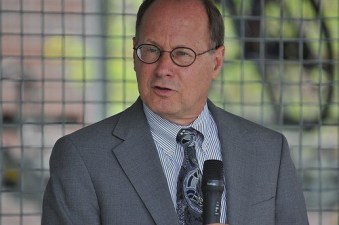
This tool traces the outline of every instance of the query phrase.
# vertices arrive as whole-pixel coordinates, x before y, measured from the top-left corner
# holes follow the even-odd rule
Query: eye
[[[156,54],[160,51],[159,50],[156,46],[148,45],[144,45],[146,46],[142,46],[140,47],[141,51],[145,52],[143,53],[149,53]]]
[[[178,58],[178,57],[183,58],[194,58],[194,53],[191,49],[185,48],[179,48],[175,49],[172,53],[173,57]]]

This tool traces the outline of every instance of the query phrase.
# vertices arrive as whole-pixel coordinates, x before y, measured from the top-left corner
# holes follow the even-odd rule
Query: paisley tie
[[[190,128],[186,128],[180,130],[177,136],[177,142],[183,146],[184,152],[184,157],[180,172],[179,173],[177,187],[177,212],[179,219],[179,225],[202,225],[202,211],[203,201],[201,187],[201,182],[202,176],[196,156],[195,144],[197,133],[196,129]]]

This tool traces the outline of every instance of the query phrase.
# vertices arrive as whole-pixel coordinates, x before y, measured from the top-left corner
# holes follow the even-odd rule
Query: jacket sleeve
[[[279,174],[277,183],[276,204],[276,216],[275,214],[276,225],[287,225],[285,224],[293,225],[309,225],[308,221],[306,208],[303,193],[299,182],[297,176],[295,168],[289,152],[289,147],[285,137],[284,136],[282,142],[281,159],[280,163]]]
[[[52,225],[61,224],[66,225],[89,224],[93,225],[100,224],[100,215],[98,202],[93,184],[89,173],[83,160],[77,149],[66,136],[57,141],[53,149],[50,161],[50,177],[44,193],[42,211],[42,225]]]

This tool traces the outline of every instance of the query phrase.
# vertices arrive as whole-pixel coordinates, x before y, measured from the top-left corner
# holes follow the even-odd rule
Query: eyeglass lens
[[[138,58],[142,61],[149,64],[154,63],[159,60],[160,56],[161,56],[162,52],[169,52],[171,58],[174,63],[180,66],[188,66],[192,64],[195,60],[196,56],[196,54],[192,49],[184,47],[180,47],[176,48],[171,51],[161,51],[157,46],[148,44],[142,44],[136,49]]]

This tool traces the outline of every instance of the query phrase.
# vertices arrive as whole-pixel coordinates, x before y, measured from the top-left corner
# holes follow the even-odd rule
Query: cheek
[[[198,75],[200,76],[193,80],[195,81],[191,83],[191,88],[192,92],[194,92],[198,98],[202,97],[206,97],[208,94],[212,80],[210,76],[206,73],[201,73]]]
[[[145,72],[142,65],[138,62],[135,62],[134,65],[134,69],[136,73],[136,77],[138,82],[142,80],[143,78],[143,74],[145,74]]]
[[[149,71],[146,70],[141,67],[136,66],[136,77],[139,89],[139,92],[144,92],[149,88],[150,78],[151,77]]]
[[[140,73],[138,73],[136,77],[137,78],[137,82],[139,87],[139,89],[144,88],[145,88],[145,84],[147,83],[146,80],[145,75],[143,75]]]
[[[194,73],[193,77],[190,82],[193,87],[195,86],[196,88],[200,90],[203,89],[211,83],[212,79],[212,74],[210,69],[205,67],[201,67]]]

